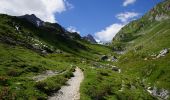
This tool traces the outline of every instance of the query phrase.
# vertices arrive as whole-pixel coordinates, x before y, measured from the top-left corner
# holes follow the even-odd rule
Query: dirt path
[[[74,73],[74,77],[72,77],[72,78],[68,80],[67,84],[69,85],[67,86],[65,86],[61,87],[61,88],[57,93],[47,99],[50,100],[78,100],[80,99],[80,95],[79,91],[80,87],[80,83],[83,81],[84,77],[83,73],[80,68],[76,68],[76,71]]]

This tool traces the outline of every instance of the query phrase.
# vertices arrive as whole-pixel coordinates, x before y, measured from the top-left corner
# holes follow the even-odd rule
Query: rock
[[[101,60],[105,61],[108,60],[108,56],[105,55],[101,57]]]
[[[155,19],[156,21],[160,21],[164,20],[169,19],[169,16],[161,14],[162,15],[156,15]]]
[[[47,54],[47,51],[46,50],[42,50],[42,54]]]
[[[170,4],[169,4],[166,9],[169,10],[170,10]]]
[[[115,71],[121,73],[121,69],[115,66],[112,66],[112,71]]]
[[[19,30],[19,26],[15,26],[15,28],[18,32]]]
[[[121,69],[119,69],[118,72],[121,73]]]
[[[55,52],[59,54],[64,53],[59,49],[58,48]]]
[[[137,88],[133,85],[131,85],[131,89],[134,90]]]
[[[159,58],[166,55],[166,54],[170,52],[169,51],[166,47],[165,49],[161,50],[159,54],[156,58]]]
[[[118,60],[116,56],[112,56],[111,59],[112,62],[117,62]]]
[[[143,59],[146,61],[149,59],[147,58]]]
[[[148,87],[147,90],[150,94],[156,97],[167,100],[169,97],[169,91],[165,89],[161,88],[163,89],[158,89],[157,87],[151,88],[153,87]]]

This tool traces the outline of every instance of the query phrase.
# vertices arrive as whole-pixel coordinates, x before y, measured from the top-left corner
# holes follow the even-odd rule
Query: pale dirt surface
[[[67,86],[60,87],[62,88],[56,93],[52,96],[49,97],[48,100],[79,100],[80,98],[80,94],[79,89],[80,91],[80,85],[84,78],[84,75],[80,68],[76,68],[75,72],[74,73],[74,77],[72,77],[72,78],[68,80],[67,84],[69,85]]]
[[[37,82],[42,81],[48,78],[49,77],[51,77],[57,75],[63,74],[65,71],[64,72],[60,72],[49,70],[47,70],[47,71],[39,75],[33,77],[32,79],[36,81]]]

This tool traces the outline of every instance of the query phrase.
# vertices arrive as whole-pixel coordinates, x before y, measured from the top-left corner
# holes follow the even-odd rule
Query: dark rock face
[[[42,21],[42,20],[38,18],[33,14],[29,15],[27,14],[23,16],[19,16],[19,18],[23,18],[27,20],[31,23],[35,25],[37,27],[43,26],[44,25],[44,21]]]
[[[104,61],[108,60],[108,56],[105,55],[101,57],[101,60]]]
[[[86,36],[82,38],[92,43],[97,43],[93,36],[89,34]]]

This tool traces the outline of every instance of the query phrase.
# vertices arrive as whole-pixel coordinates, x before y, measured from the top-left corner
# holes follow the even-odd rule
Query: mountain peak
[[[31,15],[27,14],[26,15],[20,16],[19,17],[19,18],[23,18],[27,20],[31,23],[35,25],[37,26],[35,27],[39,27],[44,25],[44,21],[43,21],[34,14],[29,14]]]
[[[93,36],[90,34],[89,34],[86,36],[82,38],[92,43],[97,43]]]

